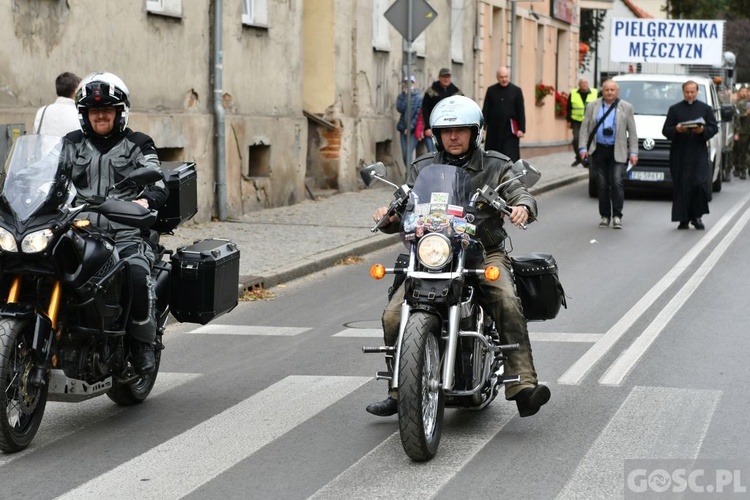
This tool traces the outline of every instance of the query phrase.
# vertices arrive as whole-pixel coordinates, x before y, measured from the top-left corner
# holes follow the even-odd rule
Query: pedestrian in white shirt
[[[69,72],[64,72],[57,77],[55,81],[56,92],[58,97],[54,103],[44,106],[37,111],[34,122],[33,133],[59,136],[64,136],[68,133],[81,128],[74,99],[76,91],[81,80],[77,75]]]

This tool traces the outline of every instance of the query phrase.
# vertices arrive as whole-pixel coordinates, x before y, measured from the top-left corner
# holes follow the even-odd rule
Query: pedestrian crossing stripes
[[[624,498],[624,459],[665,459],[696,459],[720,396],[720,391],[651,387],[635,387],[586,454],[558,498],[562,500],[584,498]]]
[[[370,377],[336,377],[290,376],[191,429],[65,494],[60,499],[139,498],[180,499],[238,462],[312,417],[369,381]],[[275,417],[268,419],[269,410]]]
[[[228,470],[363,387],[372,378],[349,376],[293,376],[285,378],[237,404],[106,472],[62,494],[59,499],[87,499],[102,498],[177,499],[193,494]],[[721,396],[721,391],[637,386],[631,390],[585,453],[567,481],[561,482],[558,498],[622,498],[624,460],[636,458],[674,458],[689,459],[697,457]],[[469,467],[479,456],[487,456],[488,446],[518,418],[515,406],[499,399],[482,412],[446,411],[439,454],[428,463],[412,463],[403,452],[398,431],[392,433],[347,467],[332,473],[309,498],[318,499],[385,498],[434,498],[459,475],[475,473]],[[32,448],[19,454],[2,456],[0,468],[17,458],[39,451],[56,440],[85,429],[85,425],[114,416],[123,410],[102,398],[75,405],[50,404],[46,431],[40,433]],[[156,396],[194,379],[198,375],[162,373],[154,392]],[[382,425],[397,429],[396,419],[370,420],[363,415],[362,426]],[[67,412],[67,408],[79,408],[78,414]],[[69,422],[81,418],[81,425]]]
[[[310,330],[310,328],[282,327],[267,326],[235,325],[209,324],[191,331],[192,334],[208,334],[231,335],[266,336],[295,336]]]
[[[0,454],[0,467],[31,453],[35,449],[43,447],[94,424],[105,420],[125,411],[125,407],[117,406],[108,397],[101,396],[96,398],[78,403],[68,403],[48,402],[45,410],[44,419],[33,442],[32,447],[16,454]],[[193,373],[178,373],[160,372],[149,398],[154,398],[198,378],[199,374]]]

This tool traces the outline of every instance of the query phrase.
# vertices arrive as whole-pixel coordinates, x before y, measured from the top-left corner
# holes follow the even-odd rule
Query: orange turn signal
[[[383,278],[384,277],[386,273],[385,268],[382,264],[376,264],[370,267],[370,276],[374,279],[378,280]]]
[[[79,219],[74,221],[73,226],[77,228],[83,228],[87,227],[91,225],[91,221],[88,219]]]
[[[500,276],[500,271],[498,267],[494,266],[489,266],[485,268],[484,273],[485,278],[489,281],[496,281]]]

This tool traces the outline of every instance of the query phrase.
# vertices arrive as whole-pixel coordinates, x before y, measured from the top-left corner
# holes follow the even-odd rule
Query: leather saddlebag
[[[522,304],[524,315],[528,321],[540,321],[554,319],[559,312],[561,306],[567,307],[564,291],[558,276],[558,267],[552,254],[540,253],[518,256],[511,256],[512,265],[517,292]]]

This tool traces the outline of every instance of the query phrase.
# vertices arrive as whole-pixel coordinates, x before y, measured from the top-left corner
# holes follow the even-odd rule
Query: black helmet
[[[469,98],[464,96],[453,96],[442,99],[435,107],[430,116],[430,127],[434,132],[432,137],[439,152],[444,150],[439,130],[449,128],[468,127],[472,129],[472,136],[470,144],[470,149],[475,149],[479,147],[482,139],[482,133],[484,126],[484,120],[482,112],[476,102]]]
[[[83,132],[87,135],[91,135],[92,130],[88,116],[88,110],[93,108],[112,107],[116,109],[115,127],[113,132],[118,133],[123,131],[127,126],[129,115],[129,92],[123,81],[114,74],[105,72],[97,72],[86,76],[81,82],[76,94],[76,103],[79,113],[79,119]]]

